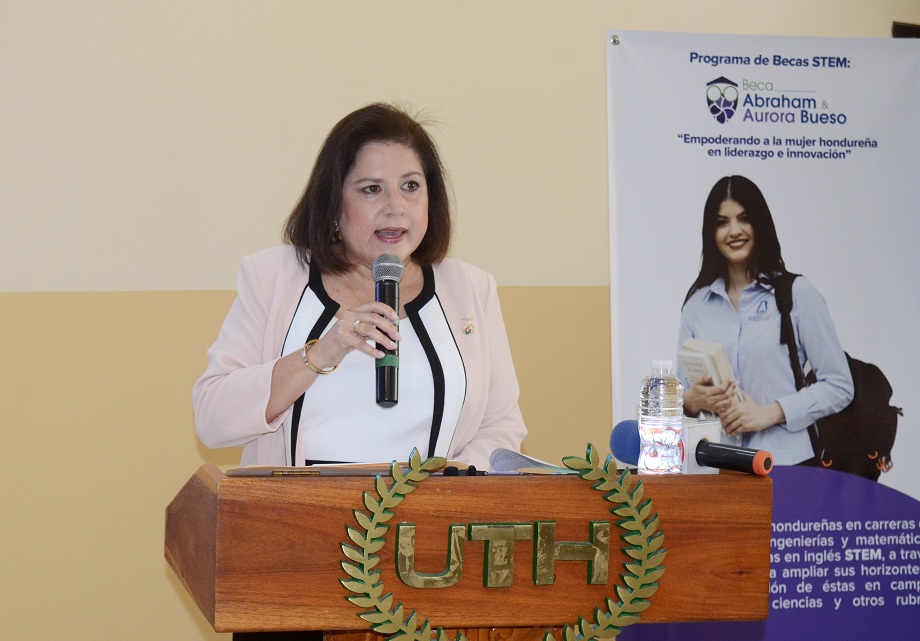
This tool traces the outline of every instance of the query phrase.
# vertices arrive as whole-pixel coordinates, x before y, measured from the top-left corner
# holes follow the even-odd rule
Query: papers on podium
[[[504,448],[497,448],[490,456],[490,464],[493,470],[499,473],[542,474],[573,474],[578,472],[565,467],[556,465]]]

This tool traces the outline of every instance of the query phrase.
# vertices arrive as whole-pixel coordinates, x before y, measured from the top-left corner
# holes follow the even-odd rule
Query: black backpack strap
[[[781,316],[780,342],[788,347],[791,368],[793,372],[797,390],[801,390],[806,385],[804,373],[799,359],[791,313],[793,305],[792,294],[792,285],[798,274],[787,272],[774,279],[774,294],[777,306]],[[808,431],[813,450],[819,458],[823,459],[824,453],[824,448],[821,443],[817,423],[808,426]]]
[[[781,315],[781,321],[780,342],[788,347],[790,363],[794,376],[797,390],[805,387],[805,380],[802,367],[799,360],[791,314],[793,304],[792,295],[792,288],[793,282],[798,274],[787,272],[775,278],[774,283],[774,293],[777,307]]]

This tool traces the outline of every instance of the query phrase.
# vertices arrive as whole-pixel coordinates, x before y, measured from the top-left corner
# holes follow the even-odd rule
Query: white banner
[[[920,405],[914,385],[920,386],[920,341],[915,330],[920,313],[920,250],[920,42],[903,40],[739,36],[611,31],[607,33],[611,257],[611,301],[614,422],[635,417],[638,385],[654,358],[675,358],[682,303],[700,268],[703,207],[712,186],[723,176],[743,175],[758,185],[770,207],[787,269],[804,275],[823,296],[844,349],[853,356],[880,366],[893,386],[892,404],[903,408],[893,452],[894,468],[879,481],[916,497],[920,492]]]
[[[770,615],[766,621],[633,626],[623,631],[622,641],[795,641],[805,639],[915,638],[917,606],[920,602],[920,404],[918,397],[920,342],[917,338],[920,206],[920,42],[901,40],[759,37],[625,32],[607,33],[609,123],[613,412],[615,421],[636,418],[638,385],[654,358],[677,358],[682,302],[701,269],[703,210],[710,191],[723,176],[744,176],[758,186],[768,203],[787,270],[804,275],[823,297],[843,348],[855,357],[878,365],[893,386],[892,404],[903,408],[892,453],[894,466],[875,483],[859,476],[813,467],[774,467],[769,596]],[[751,333],[770,340],[778,327],[758,322],[777,318],[766,296],[754,311],[733,315],[720,298],[710,299],[728,325],[735,357]],[[742,387],[774,368],[790,367],[780,351],[767,344],[753,363],[738,377]],[[766,236],[754,226],[754,246]],[[755,287],[741,294],[762,296]],[[798,331],[810,320],[800,316]]]

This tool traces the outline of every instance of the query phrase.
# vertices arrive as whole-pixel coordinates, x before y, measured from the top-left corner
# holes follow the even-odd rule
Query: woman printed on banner
[[[683,303],[678,345],[692,337],[722,344],[736,378],[715,386],[709,376],[691,382],[679,371],[685,385],[684,412],[693,417],[704,411],[720,416],[725,435],[722,440],[742,446],[770,451],[778,465],[817,465],[807,428],[818,419],[844,409],[853,398],[853,384],[845,356],[823,297],[805,277],[795,278],[792,289],[793,307],[792,315],[800,363],[809,363],[817,379],[816,383],[797,391],[787,347],[780,342],[780,315],[774,294],[775,283],[787,273],[770,209],[758,186],[743,176],[727,176],[716,182],[704,206],[701,268]]]
[[[321,462],[386,462],[406,459],[415,447],[423,457],[438,455],[488,470],[490,453],[499,447],[519,451],[526,430],[518,404],[519,389],[493,277],[476,267],[447,258],[452,226],[446,178],[436,146],[424,127],[404,110],[388,104],[372,104],[347,115],[331,130],[320,151],[304,193],[284,227],[285,243],[244,258],[238,273],[238,294],[208,355],[208,366],[193,390],[197,434],[207,447],[243,446],[242,465],[302,465]],[[385,409],[375,403],[375,360],[384,356],[377,343],[390,350],[399,345],[399,403]],[[372,264],[382,253],[396,256],[405,267],[399,286],[399,310],[376,301]]]

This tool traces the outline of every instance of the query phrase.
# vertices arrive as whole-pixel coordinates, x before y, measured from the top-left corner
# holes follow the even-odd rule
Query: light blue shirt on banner
[[[770,451],[777,465],[792,465],[811,458],[813,454],[807,427],[818,419],[841,410],[849,404],[853,396],[853,384],[843,349],[840,344],[824,299],[811,283],[801,276],[794,280],[792,291],[793,303],[792,317],[800,363],[816,372],[817,382],[797,392],[787,346],[780,343],[781,318],[772,288],[755,281],[742,291],[738,311],[731,303],[722,278],[695,292],[683,307],[678,346],[691,337],[721,343],[740,386],[757,404],[765,405],[778,400],[787,421],[758,432],[743,433],[739,439],[723,435],[723,441],[757,449]],[[677,373],[686,388],[691,384],[678,364]]]

